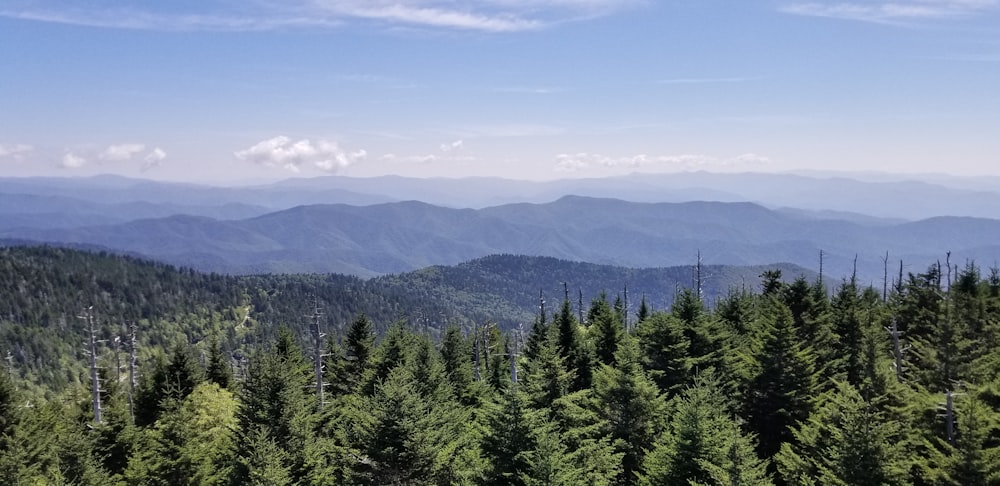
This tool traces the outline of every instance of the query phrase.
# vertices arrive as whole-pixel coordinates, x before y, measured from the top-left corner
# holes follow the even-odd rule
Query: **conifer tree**
[[[752,438],[742,433],[737,422],[730,415],[731,406],[723,395],[721,386],[709,371],[698,375],[695,380],[695,384],[673,400],[672,415],[666,430],[646,459],[645,471],[639,484],[649,485],[670,484],[740,484],[767,485],[772,484],[766,472],[767,462],[757,459]]]
[[[441,346],[441,357],[444,367],[444,371],[453,390],[455,396],[460,398],[463,403],[471,405],[474,399],[473,385],[472,352],[471,344],[462,334],[460,329],[456,326],[451,326],[446,330]]]
[[[764,297],[767,308],[759,324],[761,328],[753,365],[755,371],[747,389],[746,415],[750,430],[757,434],[759,442],[758,453],[763,458],[770,458],[778,451],[782,443],[793,441],[792,427],[808,418],[812,408],[812,400],[816,385],[816,379],[813,356],[801,348],[793,325],[790,311],[774,297]]]
[[[511,385],[501,392],[500,401],[487,417],[487,431],[482,442],[483,455],[490,465],[484,484],[501,486],[508,485],[517,486],[526,484],[526,477],[529,476],[532,468],[530,459],[536,445],[532,428],[526,413],[525,400],[522,394],[516,390],[515,386]]]
[[[647,303],[645,294],[643,294],[641,298],[640,305],[636,315],[637,320],[637,324],[640,325],[651,315],[651,311]]]
[[[524,391],[528,397],[529,404],[537,410],[546,409],[551,409],[557,400],[567,395],[573,382],[573,373],[566,369],[564,357],[560,356],[551,340],[547,340],[540,343],[536,356],[526,361],[523,375]]]
[[[362,381],[371,363],[374,344],[373,322],[364,314],[360,314],[351,324],[344,342],[344,357],[346,361],[343,374],[344,389],[354,390]]]
[[[555,329],[557,350],[569,369],[573,371],[575,379],[571,390],[575,391],[589,388],[592,380],[592,364],[591,355],[581,334],[577,320],[572,311],[569,299],[563,301],[562,307],[555,317],[554,325]]]
[[[906,485],[909,454],[903,448],[907,442],[902,439],[901,424],[888,418],[876,405],[863,399],[853,386],[841,382],[833,393],[827,396],[822,406],[794,431],[795,440],[782,444],[780,453],[776,457],[779,471],[787,484],[835,484],[865,486]]]
[[[672,315],[664,312],[656,312],[643,321],[637,332],[637,337],[641,352],[643,366],[648,372],[650,377],[658,386],[661,391],[671,396],[678,391],[679,387],[688,382],[690,364],[687,353],[690,346],[688,339],[684,334],[683,325],[679,319]]]
[[[588,334],[592,341],[597,364],[605,364],[614,366],[615,353],[625,333],[624,327],[620,312],[609,305],[603,293],[600,298],[593,300],[587,315],[587,320],[590,324]]]
[[[624,339],[616,354],[616,367],[602,364],[594,376],[594,410],[605,422],[605,434],[614,442],[616,451],[623,454],[622,469],[616,479],[617,484],[635,484],[637,474],[641,473],[643,460],[647,451],[651,449],[655,439],[659,433],[664,405],[656,385],[646,377],[641,367],[638,345],[632,336]]]
[[[209,352],[208,363],[206,369],[206,377],[208,381],[215,383],[224,389],[230,389],[232,386],[233,378],[232,369],[229,358],[224,354],[217,336],[213,335],[209,340],[208,344]]]
[[[817,370],[825,377],[830,377],[837,370],[829,364],[833,362],[836,355],[837,338],[834,334],[831,321],[830,303],[822,283],[818,281],[814,284],[810,285],[804,277],[799,277],[783,289],[782,300],[791,312],[794,326],[801,342],[805,345],[811,347],[816,356],[821,369]],[[842,288],[842,292],[847,292]]]
[[[291,471],[293,479],[299,479],[305,475],[303,453],[313,434],[313,401],[306,396],[309,379],[309,368],[289,332],[280,332],[278,340],[273,349],[251,359],[249,368],[239,395],[239,406],[237,411],[236,462],[233,479],[237,481],[248,481],[253,472],[247,464],[261,452],[253,447],[269,448],[271,444],[287,452],[280,469]]]

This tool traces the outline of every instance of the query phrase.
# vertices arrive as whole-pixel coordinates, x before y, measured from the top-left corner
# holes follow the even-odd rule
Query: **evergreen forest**
[[[428,283],[450,271],[368,280],[336,275],[263,275],[236,277],[203,273],[117,256],[51,248],[0,248],[0,350],[7,358],[0,376],[0,484],[161,485],[447,485],[1000,485],[1000,271],[950,261],[893,276],[877,288],[849,275],[831,285],[819,275],[792,275],[778,266],[760,269],[754,282],[731,280],[728,289],[709,295],[700,277],[691,285],[678,287],[667,305],[651,295],[616,290],[619,282],[585,282],[539,295],[537,281],[526,277],[522,297],[534,303],[532,314],[486,291],[449,295]]]

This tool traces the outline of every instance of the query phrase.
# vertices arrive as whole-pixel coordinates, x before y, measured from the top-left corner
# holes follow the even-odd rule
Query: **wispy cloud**
[[[83,9],[69,0],[15,1],[0,9],[0,17],[105,28],[169,31],[246,31],[303,28],[327,28],[340,26],[349,22],[366,21],[395,26],[475,31],[496,33],[535,30],[557,24],[607,15],[649,0],[472,0],[464,2],[449,0],[306,0],[239,2],[211,0],[186,4],[199,6],[196,10],[179,11],[168,4],[146,3],[147,7],[122,7],[120,3],[110,0],[96,0]]]
[[[440,149],[441,151],[446,153],[459,150],[463,148],[464,143],[461,139],[453,142],[441,144]]]
[[[144,150],[145,150],[145,145],[136,143],[127,143],[129,144],[112,145],[108,147],[99,154],[99,159],[106,161],[127,161],[132,159],[136,155]]]
[[[383,161],[416,164],[427,164],[439,162],[471,162],[477,160],[477,157],[468,155],[463,156],[457,155],[420,154],[414,155],[400,155],[393,153],[388,153],[378,158]]]
[[[140,170],[145,171],[160,166],[167,155],[163,148],[157,147],[147,150],[147,145],[140,143],[111,144],[103,149],[98,149],[93,146],[85,146],[66,148],[57,166],[67,169],[76,169],[92,165],[116,166],[121,167],[121,163],[139,163]]]
[[[701,154],[685,154],[652,156],[647,154],[643,154],[621,157],[613,157],[600,154],[588,153],[580,153],[568,154],[563,153],[556,156],[554,167],[555,171],[572,172],[603,168],[614,169],[630,169],[651,168],[665,170],[693,170],[714,168],[718,169],[766,165],[770,163],[770,158],[752,153],[741,154],[733,157],[718,157]]]
[[[290,15],[286,16],[207,14],[177,14],[118,8],[98,9],[86,9],[70,8],[63,10],[40,7],[18,10],[0,8],[0,17],[34,21],[100,28],[161,31],[170,32],[201,31],[261,31],[308,27],[312,28],[321,27],[325,28],[338,26],[342,23],[337,19]]]
[[[80,168],[86,165],[87,161],[84,157],[76,154],[72,152],[66,152],[63,156],[61,160],[61,167],[68,169],[75,169]]]
[[[166,152],[159,147],[156,147],[150,151],[143,159],[142,169],[144,172],[156,167],[159,167],[167,156]]]
[[[790,14],[889,24],[901,24],[936,20],[968,17],[996,10],[1000,4],[1000,0],[902,0],[884,1],[865,2],[841,2],[837,1],[811,2],[795,2],[782,6],[781,11]]]
[[[689,84],[693,85],[700,84],[722,84],[747,82],[760,80],[763,78],[757,77],[692,77],[688,78],[673,78],[658,80],[656,84],[671,84],[680,85]]]
[[[559,135],[566,133],[566,129],[558,126],[534,124],[499,124],[497,125],[487,125],[469,126],[447,130],[447,132],[460,137],[467,138],[497,138],[520,137],[539,137]]]
[[[278,136],[260,142],[246,149],[233,153],[237,158],[270,167],[281,167],[296,173],[301,171],[302,166],[309,165],[327,172],[335,173],[366,158],[368,153],[364,150],[348,151],[341,148],[337,142],[321,140],[315,142],[305,139],[294,141],[286,136]]]
[[[0,159],[7,158],[19,161],[34,151],[34,147],[30,145],[22,144],[4,145],[0,143]]]

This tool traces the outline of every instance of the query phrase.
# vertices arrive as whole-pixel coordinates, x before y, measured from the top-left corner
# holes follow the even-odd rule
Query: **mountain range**
[[[477,209],[458,209],[411,201],[367,205],[323,204],[300,206],[240,219],[218,219],[207,216],[183,214],[101,224],[39,228],[4,226],[0,238],[99,247],[211,272],[242,274],[265,273],[342,273],[368,277],[409,271],[433,265],[451,265],[492,254],[512,254],[553,257],[568,260],[638,268],[693,265],[700,256],[706,265],[758,265],[787,262],[819,271],[821,250],[825,275],[840,278],[856,272],[864,281],[880,286],[886,265],[893,276],[901,260],[907,271],[922,271],[951,252],[951,262],[975,261],[987,265],[1000,259],[1000,221],[986,218],[939,217],[916,221],[838,219],[806,211],[776,210],[748,202],[639,203],[613,199],[567,196],[548,203],[516,203]],[[254,210],[244,206],[232,208],[234,212]]]

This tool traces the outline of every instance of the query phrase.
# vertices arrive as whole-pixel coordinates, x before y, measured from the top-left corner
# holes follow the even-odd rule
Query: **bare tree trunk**
[[[90,367],[92,402],[94,421],[97,425],[102,423],[102,416],[100,380],[97,362],[97,347],[96,330],[93,323],[92,306],[87,308],[83,315],[78,317],[85,320],[88,327],[88,352],[90,360]]]
[[[326,384],[324,382],[324,370],[323,359],[325,355],[323,352],[323,339],[327,334],[320,332],[320,314],[317,301],[312,317],[312,332],[314,340],[314,359],[315,387],[318,403],[318,409],[321,409],[325,404],[324,388]]]
[[[134,399],[136,384],[136,369],[137,365],[136,350],[136,327],[134,323],[130,325],[130,331],[128,343],[129,358],[128,377],[129,381],[128,394],[130,416],[133,423],[135,418],[134,407]]]

